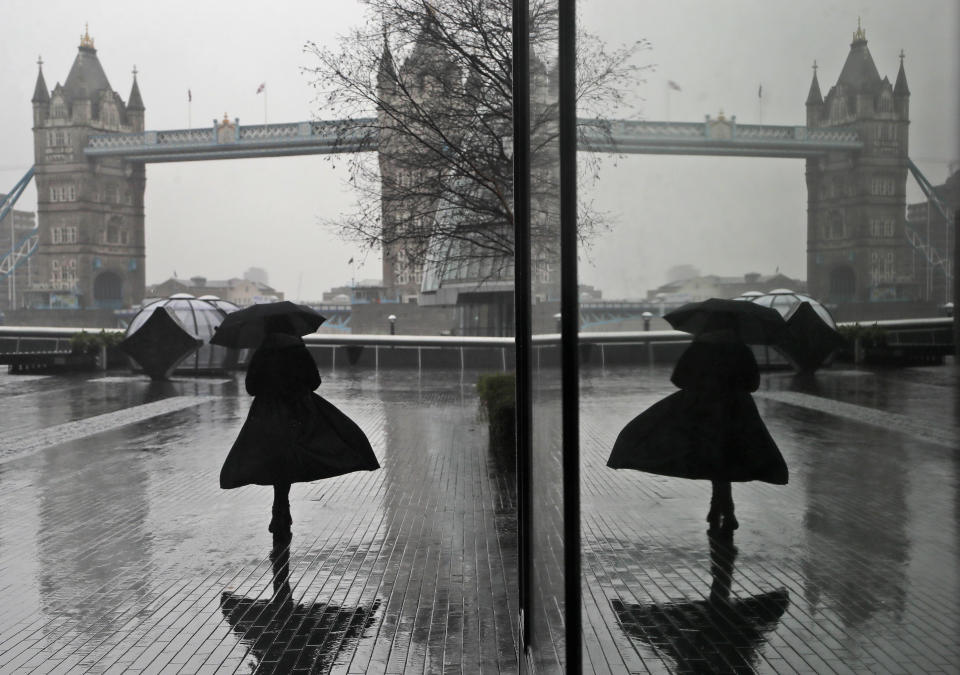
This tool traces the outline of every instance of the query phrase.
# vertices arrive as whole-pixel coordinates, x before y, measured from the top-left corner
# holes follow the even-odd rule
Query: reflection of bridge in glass
[[[355,120],[314,121],[245,126],[225,121],[207,128],[92,135],[83,153],[90,158],[117,157],[136,162],[163,162],[377,151],[377,121],[364,118]],[[839,128],[809,129],[803,126],[737,124],[736,119],[711,119],[708,115],[704,122],[671,122],[616,120],[580,120],[581,151],[628,154],[666,154],[806,158],[837,151],[861,150],[864,144],[855,130]]]

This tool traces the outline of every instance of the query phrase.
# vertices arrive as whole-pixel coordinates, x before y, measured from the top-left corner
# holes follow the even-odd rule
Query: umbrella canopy
[[[135,331],[127,335],[118,345],[119,349],[135,360],[153,380],[167,380],[178,364],[195,352],[204,342],[195,336],[165,307],[157,307]]]
[[[701,302],[689,303],[663,316],[673,328],[699,336],[706,333],[722,331],[732,331],[739,340],[747,344],[776,344],[783,340],[787,333],[787,326],[782,316],[776,310],[750,302],[713,298]]]
[[[825,322],[809,303],[804,301],[795,308],[786,321],[789,332],[788,338],[776,348],[801,372],[813,372],[823,364],[831,354],[845,345],[846,341],[840,333]]]
[[[295,304],[289,301],[282,301],[273,303],[257,304],[229,314],[217,328],[210,342],[214,344],[237,348],[250,347],[258,347],[266,334],[268,324],[272,321],[286,319],[290,330],[301,336],[315,332],[326,319],[308,305]]]

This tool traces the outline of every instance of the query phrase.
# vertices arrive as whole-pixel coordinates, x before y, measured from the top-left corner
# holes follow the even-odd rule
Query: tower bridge
[[[256,125],[240,125],[239,120],[229,121],[226,117],[208,128],[165,130],[91,135],[82,153],[89,158],[119,158],[131,162],[152,163],[339,153],[374,152],[378,149],[377,122],[372,118]],[[722,116],[712,120],[708,115],[703,123],[618,120],[580,120],[580,151],[626,154],[659,154],[802,158],[816,158],[835,151],[848,152],[862,150],[864,144],[855,128],[809,129],[803,126],[743,125]]]
[[[137,303],[144,290],[144,165],[148,163],[378,151],[377,119],[309,121],[245,126],[226,116],[201,129],[145,130],[144,107],[135,73],[127,103],[110,87],[89,35],[83,35],[76,59],[64,84],[47,89],[41,63],[33,99],[36,162],[0,206],[0,218],[10,209],[33,174],[38,190],[38,228],[0,259],[0,280],[17,272],[23,261],[35,254],[34,278],[16,288],[32,288],[45,296],[39,306],[120,307]],[[580,150],[585,152],[794,158],[805,159],[808,202],[808,280],[810,293],[830,302],[917,299],[917,255],[950,275],[950,260],[905,223],[905,186],[908,168],[944,218],[947,212],[908,156],[909,96],[902,56],[895,84],[880,76],[869,52],[864,32],[858,27],[837,83],[823,97],[815,70],[806,101],[806,125],[741,124],[723,115],[698,122],[611,120],[580,120]]]

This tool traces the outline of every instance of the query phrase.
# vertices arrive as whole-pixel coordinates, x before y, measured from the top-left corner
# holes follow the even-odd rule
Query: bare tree
[[[357,193],[356,209],[335,223],[341,233],[372,248],[382,247],[386,264],[396,264],[419,270],[424,263],[486,261],[477,268],[479,274],[494,274],[513,257],[512,122],[512,0],[364,0],[370,21],[345,36],[335,49],[308,42],[307,48],[320,63],[310,70],[323,117],[355,120],[353,134],[359,129],[377,139],[378,153],[350,155],[350,181]],[[534,230],[552,227],[551,196],[556,194],[556,172],[551,165],[556,141],[555,12],[551,2],[544,0],[531,8],[532,85],[531,130],[535,163],[531,188],[535,205]],[[578,39],[578,103],[581,116],[599,120],[602,113],[611,117],[624,102],[622,95],[649,66],[636,65],[635,56],[648,45],[643,41],[610,52],[593,36],[581,33]],[[601,219],[591,208],[582,208],[579,221],[582,238],[588,236]]]

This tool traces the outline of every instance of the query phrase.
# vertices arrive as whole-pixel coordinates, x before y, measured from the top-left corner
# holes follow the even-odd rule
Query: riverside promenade
[[[0,673],[227,673],[231,672],[514,673],[518,671],[516,492],[510,457],[490,449],[470,371],[341,370],[324,376],[319,392],[355,419],[368,434],[383,469],[292,487],[293,538],[288,554],[270,557],[270,488],[218,489],[218,469],[249,408],[241,377],[179,378],[161,385],[127,373],[66,376],[0,375]],[[790,485],[734,485],[740,527],[733,540],[709,541],[706,530],[709,484],[606,469],[605,458],[620,428],[639,411],[673,390],[667,366],[583,369],[581,394],[584,671],[594,673],[673,672],[960,672],[960,400],[957,369],[950,365],[878,371],[837,366],[801,380],[788,373],[765,373],[755,401],[791,467]]]

